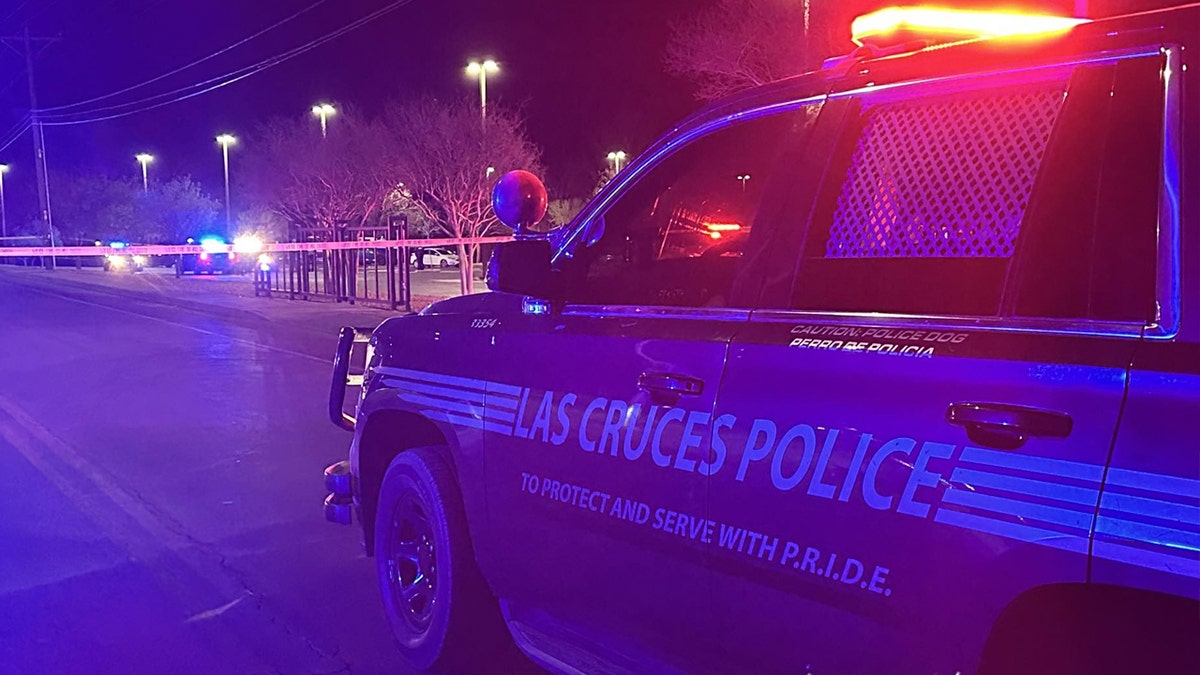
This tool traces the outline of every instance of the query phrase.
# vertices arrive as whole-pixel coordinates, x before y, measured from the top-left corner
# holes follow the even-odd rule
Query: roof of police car
[[[744,110],[780,102],[820,96],[827,93],[855,89],[881,82],[1010,69],[1029,63],[1077,53],[1139,45],[1186,37],[1193,41],[1200,35],[1200,2],[1155,10],[1094,20],[1055,35],[981,38],[947,45],[934,45],[898,53],[873,55],[864,49],[861,58],[745,90],[708,104],[674,126],[671,132],[677,132],[709,120],[720,119]]]

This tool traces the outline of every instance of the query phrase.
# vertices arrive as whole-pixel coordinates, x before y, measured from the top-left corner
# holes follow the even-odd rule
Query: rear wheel
[[[483,667],[502,652],[507,639],[496,602],[476,566],[459,487],[439,448],[417,448],[400,453],[388,466],[380,492],[375,521],[375,551],[378,579],[389,624],[400,651],[417,669],[472,670]]]

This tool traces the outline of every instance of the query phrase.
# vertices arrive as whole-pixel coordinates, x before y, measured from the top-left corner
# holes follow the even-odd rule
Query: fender
[[[1051,585],[1032,589],[1018,597],[1004,609],[993,625],[979,668],[980,675],[1037,675],[1085,673],[1099,675],[1200,672],[1200,652],[1194,639],[1200,632],[1200,602],[1186,598],[1126,587],[1098,584],[1080,583]]]
[[[435,445],[447,448],[447,460],[458,479],[473,539],[480,533],[479,529],[487,521],[484,501],[482,457],[475,457],[483,448],[477,432],[452,425],[431,415],[424,414],[419,407],[401,399],[397,389],[382,386],[372,391],[360,402],[354,438],[349,453],[356,506],[363,529],[363,540],[368,555],[373,554],[373,526],[376,501],[383,474],[391,460],[399,453],[410,448]]]

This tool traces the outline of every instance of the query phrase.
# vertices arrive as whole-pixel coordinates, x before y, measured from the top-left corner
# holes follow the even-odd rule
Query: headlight
[[[122,268],[126,265],[126,261],[123,257],[117,256],[109,256],[108,261],[111,267],[116,268]]]
[[[135,265],[146,265],[146,257],[139,255],[133,255],[132,259]]]
[[[233,246],[233,252],[251,254],[260,252],[263,247],[263,242],[258,236],[252,235],[245,235],[234,238]]]
[[[257,258],[257,264],[259,269],[265,272],[270,270],[275,262],[270,255],[264,253],[259,255]]]

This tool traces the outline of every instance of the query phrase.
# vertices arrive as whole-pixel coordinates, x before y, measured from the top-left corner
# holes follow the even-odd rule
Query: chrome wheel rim
[[[437,576],[436,547],[427,509],[416,492],[409,490],[400,496],[393,511],[388,547],[387,569],[389,589],[395,606],[406,625],[416,633],[424,633],[429,627],[436,604]]]

